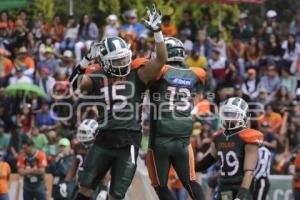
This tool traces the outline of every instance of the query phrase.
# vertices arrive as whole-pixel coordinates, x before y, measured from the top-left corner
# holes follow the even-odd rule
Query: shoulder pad
[[[220,129],[214,133],[211,137],[211,138],[214,143],[217,138],[218,137],[222,134],[223,134],[224,130],[222,129]]]
[[[241,140],[247,144],[255,144],[259,145],[262,144],[262,143],[264,139],[264,135],[259,131],[252,129],[248,128],[246,129],[245,129],[241,131],[240,130],[239,136]]]
[[[98,64],[93,64],[89,66],[85,71],[85,73],[86,75],[93,74],[93,73],[102,69],[102,68],[103,67]]]
[[[149,60],[145,58],[137,58],[133,60],[131,64],[131,68],[133,69],[137,69],[141,67],[146,63],[150,61]]]
[[[162,76],[168,71],[169,67],[166,65],[165,64],[157,76],[155,80],[157,80],[161,79]]]
[[[203,68],[195,67],[191,67],[190,69],[195,73],[203,85],[204,83],[205,85],[206,78],[206,74],[205,70],[201,69]]]

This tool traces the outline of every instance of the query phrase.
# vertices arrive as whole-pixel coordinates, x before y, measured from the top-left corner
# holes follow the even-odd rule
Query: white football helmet
[[[167,63],[168,62],[184,62],[185,58],[185,49],[183,43],[178,39],[174,37],[165,37],[164,41],[167,49],[168,55]]]
[[[246,127],[247,123],[248,103],[239,97],[232,97],[228,99],[221,105],[220,110],[220,116],[222,127],[226,130],[231,130],[236,129],[242,127]]]
[[[132,58],[131,60],[132,54],[132,50],[131,52],[130,47],[122,38],[118,37],[108,37],[99,42],[99,49],[98,53],[96,57],[97,62],[101,64],[106,72],[113,75],[114,76],[121,77],[126,76],[130,73]]]
[[[83,143],[87,143],[93,141],[95,137],[98,126],[98,124],[96,120],[90,119],[85,119],[80,125],[78,129],[77,134],[76,136],[79,141]]]

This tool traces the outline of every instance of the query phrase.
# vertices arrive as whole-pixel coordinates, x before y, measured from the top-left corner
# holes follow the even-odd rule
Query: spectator
[[[136,12],[136,10],[131,10],[127,12],[127,18],[128,18],[126,23],[122,26],[120,31],[129,33],[134,32],[138,39],[146,30],[143,24],[139,23],[138,20]]]
[[[207,38],[207,35],[205,31],[203,30],[199,30],[198,32],[198,36],[196,41],[195,41],[193,46],[193,50],[199,52],[200,55],[206,57],[206,58],[210,58],[211,48],[212,50],[212,45]]]
[[[226,45],[224,40],[222,36],[222,31],[219,31],[218,29],[218,31],[213,34],[212,34],[211,38],[208,38],[210,42],[212,45],[212,47],[218,49],[221,55],[221,56],[226,58]]]
[[[38,84],[40,88],[44,90],[44,91],[48,96],[48,100],[51,100],[51,96],[53,91],[53,88],[55,83],[55,79],[50,75],[49,70],[47,67],[42,67],[40,70],[40,76],[41,76],[39,80],[38,79]]]
[[[30,78],[24,74],[24,67],[22,66],[17,66],[15,69],[15,75],[9,78],[9,85],[11,85],[19,83],[31,83],[33,82],[31,78]]]
[[[62,25],[60,16],[56,15],[53,20],[53,24],[50,28],[49,33],[53,42],[58,44],[59,47],[59,44],[63,39],[65,30],[65,27]]]
[[[269,95],[274,95],[274,94],[279,87],[280,85],[280,81],[276,68],[275,63],[273,61],[269,61],[268,63],[266,75],[262,76],[260,83],[260,86],[264,87],[267,91]]]
[[[252,68],[249,68],[247,71],[247,78],[243,81],[242,88],[242,92],[250,97],[251,100],[253,100],[258,97],[259,91],[259,79],[256,73],[256,70]]]
[[[272,59],[277,62],[281,60],[283,54],[283,50],[281,46],[279,36],[274,34],[270,34],[266,43],[265,51],[264,52],[264,56],[270,59]]]
[[[204,69],[207,68],[208,62],[207,64],[207,59],[203,56],[200,55],[199,52],[192,50],[191,55],[188,56],[186,60],[186,65],[189,67],[199,67]]]
[[[280,86],[280,87],[275,94],[275,96],[273,98],[273,104],[276,105],[277,110],[281,112],[279,113],[283,113],[292,102],[292,99],[288,91],[287,87],[283,86]]]
[[[11,135],[9,144],[8,149],[7,156],[7,160],[9,163],[11,167],[13,173],[16,173],[17,171],[17,158],[22,149],[22,143],[24,139],[26,136],[23,132],[22,134],[20,127],[18,127],[15,125],[11,128],[10,135]]]
[[[75,41],[76,43],[79,27],[79,26],[76,22],[76,20],[72,17],[70,17],[67,24],[63,41],[60,44],[60,51],[62,52],[67,49],[68,50],[73,50],[75,46]]]
[[[37,64],[37,67],[40,71],[42,67],[43,69],[44,67],[48,69],[48,73],[51,75],[53,75],[55,70],[58,66],[59,65],[59,61],[54,58],[53,49],[51,47],[47,47],[45,50],[44,54],[45,58],[45,60],[41,61]]]
[[[42,131],[47,131],[55,129],[58,127],[58,124],[56,120],[56,115],[54,112],[50,111],[49,110],[49,106],[47,101],[43,102],[41,109],[41,111],[37,112],[35,118],[36,124],[40,129]]]
[[[32,114],[31,105],[29,104],[23,103],[21,106],[21,112],[17,113],[16,118],[16,122],[18,126],[22,128],[22,132],[28,134],[30,134],[32,127],[34,127],[35,121],[34,122],[35,118],[33,112]]]
[[[296,12],[295,16],[291,23],[290,22],[289,31],[290,33],[295,35],[297,43],[300,43],[300,10],[299,8]]]
[[[210,59],[208,61],[208,66],[212,71],[213,78],[215,79],[216,83],[217,84],[218,84],[224,81],[226,75],[229,71],[229,65],[230,65],[225,58],[226,57],[221,57],[221,53],[219,50],[219,49],[214,48],[212,51],[212,55]]]
[[[239,17],[239,20],[237,24],[232,31],[233,35],[240,35],[241,39],[244,43],[248,41],[249,41],[250,37],[252,36],[253,32],[252,28],[247,24],[248,16],[246,13],[241,13]]]
[[[0,81],[3,86],[5,86],[7,81],[6,81],[11,74],[12,73],[13,65],[12,61],[9,58],[5,57],[5,49],[1,48],[0,49]]]
[[[53,131],[49,131],[47,135],[48,139],[48,143],[45,147],[44,150],[45,154],[46,152],[47,158],[49,165],[51,165],[55,162],[56,156],[57,156],[59,152],[58,137],[56,132],[52,130]]]
[[[50,169],[50,173],[52,174],[54,178],[53,185],[52,196],[54,200],[57,200],[70,199],[62,196],[60,192],[60,184],[64,182],[66,176],[72,164],[73,157],[71,153],[70,145],[70,141],[66,138],[61,138],[58,143],[60,148],[58,156],[56,157],[56,161],[52,168]]]
[[[280,28],[276,21],[277,16],[277,12],[273,10],[268,10],[266,14],[266,20],[263,22],[262,27],[259,32],[260,32],[260,36],[266,41],[269,37],[271,34],[276,35],[278,35],[280,32]]]
[[[39,127],[33,127],[31,133],[31,135],[33,143],[34,149],[35,147],[38,151],[39,150],[43,151],[46,147],[48,144],[48,140],[45,134],[40,132],[40,131]]]
[[[9,194],[8,196],[10,184],[10,177],[11,169],[8,163],[4,161],[4,156],[0,151],[0,199],[3,200],[9,200]]]
[[[47,199],[46,194],[45,182],[44,178],[45,174],[45,169],[47,165],[47,161],[45,153],[34,148],[32,140],[29,138],[27,138],[23,141],[22,146],[23,151],[18,157],[18,171],[20,175],[24,177],[23,192],[23,199],[26,200],[35,200],[33,199],[45,200]]]
[[[191,53],[193,48],[193,42],[188,38],[188,34],[185,30],[181,30],[183,31],[180,31],[179,38],[182,42],[184,45],[185,51],[187,56],[188,54],[188,57]]]
[[[104,28],[103,38],[107,37],[111,37],[118,36],[119,34],[119,30],[118,17],[116,15],[112,14],[110,15],[109,15],[107,19],[108,21],[108,23]]]
[[[281,70],[281,78],[280,76],[281,81],[280,85],[283,86],[285,86],[288,90],[292,97],[295,97],[295,95],[297,84],[297,78],[291,74],[290,70],[288,66],[285,66],[289,64],[285,62],[283,62],[283,66]]]
[[[43,13],[39,12],[40,13],[37,13],[35,20],[33,30],[32,28],[32,32],[34,35],[35,40],[39,41],[43,40],[43,39],[46,34],[45,30],[46,31],[44,22],[44,18]]]
[[[0,122],[0,152],[1,156],[2,154],[4,155],[8,149],[9,142],[10,138],[10,135],[5,133],[4,128],[4,123],[1,119]]]
[[[261,59],[262,53],[257,39],[256,36],[252,36],[249,41],[249,44],[247,45],[245,55],[246,53],[246,67],[254,67],[254,68],[258,69]]]
[[[295,73],[297,69],[297,65],[299,61],[300,51],[300,44],[298,43],[297,42],[294,34],[289,34],[288,39],[283,42],[282,44],[282,48],[284,52],[283,55],[283,59],[291,63],[290,70],[293,73]]]
[[[95,23],[91,21],[91,19],[89,15],[84,15],[79,27],[78,34],[78,41],[75,45],[75,50],[76,60],[78,64],[82,57],[81,53],[83,49],[84,48],[89,49],[93,41],[98,40],[99,36],[98,28],[96,24]]]
[[[60,75],[58,74],[63,74],[67,76],[65,77],[69,77],[71,75],[73,67],[74,67],[75,63],[74,64],[74,59],[72,51],[68,50],[67,50],[63,52],[63,56],[61,61],[55,70],[55,74],[54,72],[56,78]]]
[[[177,32],[177,29],[175,25],[171,23],[171,16],[167,15],[164,15],[162,19],[162,23],[161,28],[162,32],[164,35],[164,36],[168,37],[172,37],[176,36]]]
[[[292,111],[290,113],[288,117],[288,120],[287,135],[290,147],[290,149],[296,149],[300,141],[300,106],[299,102],[295,101],[293,101],[291,106]]]
[[[192,17],[192,12],[189,10],[185,10],[183,13],[183,20],[179,25],[179,32],[181,32],[183,31],[186,35],[188,39],[194,42],[196,39],[197,30],[197,26],[196,26],[195,22]]]
[[[7,12],[3,11],[1,13],[1,18],[0,22],[1,26],[5,26],[7,27],[9,32],[7,33],[10,35],[11,35],[14,28],[14,22],[11,20],[9,20]]]
[[[8,108],[5,108],[5,104],[1,104],[3,105],[0,104],[0,120],[4,123],[4,130],[5,132],[9,132],[12,127],[12,119],[10,115],[9,111],[12,111]]]
[[[234,65],[238,67],[238,74],[242,77],[244,76],[245,68],[245,55],[246,47],[242,42],[240,36],[241,35],[234,35],[233,38],[232,42],[229,44],[226,51],[227,51],[227,56],[228,62],[233,63]]]
[[[25,67],[24,74],[30,76],[32,76],[34,72],[35,68],[35,63],[33,59],[29,56],[28,57],[28,52],[26,46],[25,48],[24,46],[19,48],[16,59],[14,61],[14,65],[17,66],[23,66]]]
[[[267,104],[265,107],[265,114],[257,121],[259,128],[264,125],[264,126],[268,126],[267,131],[268,133],[275,134],[275,136],[278,132],[280,128],[282,122],[282,118],[280,114],[273,111],[273,107],[271,104]]]

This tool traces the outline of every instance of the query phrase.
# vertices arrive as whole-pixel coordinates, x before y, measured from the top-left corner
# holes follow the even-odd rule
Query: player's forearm
[[[246,171],[244,175],[243,180],[241,186],[242,188],[249,189],[251,185],[253,178],[253,171]]]
[[[154,35],[155,37],[157,34],[156,44],[155,42],[156,46],[156,55],[155,62],[159,64],[158,65],[159,71],[161,67],[166,63],[167,59],[167,51],[166,46],[165,46],[163,37],[162,32],[155,32]]]
[[[43,168],[34,168],[36,169],[31,169],[30,171],[30,175],[44,175],[45,173],[45,169]]]

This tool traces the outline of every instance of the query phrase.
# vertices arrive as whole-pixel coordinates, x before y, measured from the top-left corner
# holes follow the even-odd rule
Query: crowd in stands
[[[22,11],[16,16],[9,16],[7,12],[1,12],[0,22],[0,159],[7,162],[13,173],[21,169],[21,174],[31,173],[24,164],[24,153],[29,155],[32,147],[38,151],[40,160],[37,164],[38,168],[45,168],[46,172],[54,174],[58,172],[53,168],[62,157],[72,153],[63,147],[72,148],[76,142],[75,133],[81,119],[88,117],[92,118],[98,114],[95,106],[83,106],[77,113],[79,105],[83,101],[76,92],[71,92],[68,79],[74,65],[78,64],[93,41],[110,36],[121,36],[130,44],[133,52],[133,57],[150,57],[153,50],[153,40],[144,25],[140,23],[137,14],[133,9],[125,13],[126,19],[120,20],[117,15],[112,14],[107,17],[107,24],[102,28],[88,15],[84,15],[79,22],[72,15],[67,19],[62,20],[60,16],[54,16],[52,23],[45,23],[42,12],[32,18]],[[203,155],[210,145],[212,135],[220,126],[217,114],[220,103],[229,96],[240,96],[250,103],[251,113],[251,127],[256,128],[265,134],[264,144],[273,153],[272,174],[291,174],[293,170],[293,164],[292,160],[300,142],[300,10],[296,12],[290,23],[288,34],[283,33],[281,25],[277,21],[277,13],[273,9],[267,12],[259,27],[255,27],[249,22],[247,13],[241,13],[236,26],[231,30],[219,29],[211,24],[211,16],[204,16],[202,24],[196,24],[189,10],[185,10],[181,21],[175,22],[171,16],[163,16],[162,29],[163,35],[178,37],[184,44],[186,51],[186,66],[191,67],[199,67],[205,69],[207,73],[206,92],[197,99],[193,113],[195,121],[193,135],[191,140],[198,159]],[[38,85],[47,95],[46,99],[33,92],[17,91],[13,97],[6,94],[5,88],[18,83],[32,83]],[[148,131],[147,122],[144,122],[144,133],[146,138]],[[36,183],[41,180],[25,180]],[[43,173],[37,169],[36,174]],[[67,116],[72,111],[72,117]],[[144,118],[148,120],[146,112]],[[68,104],[73,106],[62,106]]]

